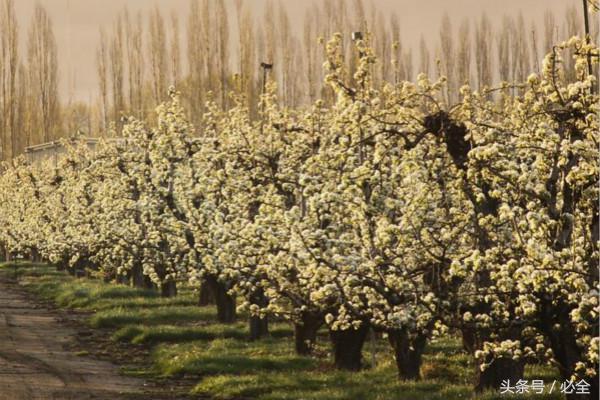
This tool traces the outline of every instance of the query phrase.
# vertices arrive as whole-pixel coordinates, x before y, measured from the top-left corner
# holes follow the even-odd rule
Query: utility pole
[[[264,95],[266,90],[266,86],[267,72],[273,68],[273,64],[271,63],[269,63],[261,62],[260,66],[263,70],[263,75],[262,90],[262,94]]]
[[[267,72],[273,68],[273,64],[271,63],[261,62],[260,66],[263,70],[262,94],[261,105],[261,137],[264,131],[264,113],[265,109],[264,100],[264,96],[266,93],[266,88]]]

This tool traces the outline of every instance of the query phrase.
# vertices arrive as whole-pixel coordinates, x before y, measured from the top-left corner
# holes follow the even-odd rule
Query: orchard
[[[170,89],[170,101],[159,106],[154,127],[132,117],[126,120],[120,137],[102,142],[95,150],[65,142],[69,152],[56,163],[29,163],[20,157],[4,164],[0,178],[0,241],[9,253],[39,257],[61,269],[122,284],[158,290],[164,296],[177,296],[178,285],[190,286],[215,299],[220,322],[233,323],[239,310],[250,312],[250,340],[268,335],[270,319],[285,320],[294,325],[294,349],[300,354],[311,356],[319,329],[328,328],[336,368],[359,371],[366,337],[373,332],[389,341],[401,380],[420,380],[422,353],[430,340],[447,335],[459,336],[476,365],[476,390],[497,389],[505,379],[520,380],[526,363],[551,363],[563,379],[591,384],[591,395],[572,398],[598,398],[599,337],[598,270],[599,255],[598,80],[587,69],[598,64],[599,48],[577,37],[558,45],[545,57],[540,74],[533,73],[523,82],[479,89],[463,86],[456,104],[444,101],[445,78],[432,82],[422,73],[417,80],[375,85],[371,71],[376,59],[366,39],[356,41],[358,63],[352,70],[345,61],[339,33],[326,44],[325,80],[331,94],[306,108],[291,109],[280,105],[271,82],[260,99],[258,118],[253,118],[242,93],[231,92],[232,107],[224,110],[210,100],[198,126],[193,126],[175,89]],[[568,80],[563,69],[565,54],[574,54],[575,76]]]

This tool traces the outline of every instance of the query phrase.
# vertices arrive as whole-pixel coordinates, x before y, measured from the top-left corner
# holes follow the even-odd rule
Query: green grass
[[[147,308],[142,306],[126,308],[126,307],[118,306],[112,309],[105,309],[94,314],[90,319],[90,323],[92,327],[101,328],[117,328],[132,324],[158,325],[159,324],[180,324],[214,320],[216,316],[215,310],[211,307],[185,306],[166,306]]]
[[[317,360],[310,358],[297,356],[292,353],[289,344],[282,340],[274,339],[267,339],[254,342],[232,339],[215,339],[211,341],[199,341],[181,344],[162,345],[157,348],[153,355],[157,371],[164,376],[176,376],[186,374],[208,375],[217,374],[245,374],[263,371],[286,371],[291,372],[309,369],[317,366]]]
[[[194,393],[201,394],[211,394],[218,399],[251,398],[258,398],[266,400],[299,399],[338,399],[342,400],[351,399],[439,399],[468,398],[471,390],[468,385],[458,385],[448,386],[442,382],[428,381],[405,383],[398,383],[392,368],[377,368],[379,369],[351,374],[336,371],[322,372],[305,371],[298,373],[291,374],[287,372],[263,372],[239,377],[232,375],[227,376],[223,375],[207,378],[194,388]]]
[[[245,340],[248,336],[246,329],[246,324],[242,322],[229,325],[215,324],[208,324],[201,326],[189,326],[157,325],[149,326],[144,324],[126,325],[115,332],[112,336],[114,340],[130,342],[134,344],[178,343],[201,340],[213,340],[219,338],[231,338],[239,340]],[[271,324],[270,329],[270,336],[279,338],[292,336],[292,330],[288,324],[280,324]]]
[[[364,357],[367,367],[359,373],[336,371],[332,365],[326,331],[321,336],[317,348],[318,358],[301,357],[294,354],[292,341],[293,329],[288,323],[270,322],[270,337],[254,342],[248,341],[248,329],[244,314],[235,324],[218,324],[214,307],[198,307],[196,293],[183,286],[178,297],[167,299],[160,298],[155,291],[140,290],[121,285],[107,284],[97,280],[73,278],[46,265],[21,263],[15,268],[14,264],[0,264],[0,274],[18,279],[25,288],[36,295],[61,307],[89,312],[88,323],[90,327],[110,329],[112,341],[146,346],[150,352],[150,358],[145,366],[128,366],[124,371],[128,374],[146,378],[150,377],[173,378],[184,377],[196,380],[197,384],[189,390],[194,394],[215,399],[300,400],[320,399],[359,400],[443,400],[476,399],[480,400],[531,399],[559,400],[564,398],[561,394],[508,396],[493,392],[473,396],[472,385],[474,368],[470,356],[463,351],[458,338],[450,337],[431,342],[427,347],[421,371],[423,378],[420,382],[402,382],[397,379],[396,370],[389,346],[385,340],[369,341],[365,344]],[[543,379],[548,383],[556,378],[556,370],[542,365],[527,365],[525,379]],[[376,366],[369,366],[373,354],[376,361]],[[76,353],[85,357],[86,351]]]

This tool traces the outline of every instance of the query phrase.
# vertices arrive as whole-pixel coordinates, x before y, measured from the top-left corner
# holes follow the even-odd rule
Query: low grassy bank
[[[39,298],[51,302],[62,308],[89,312],[87,323],[90,329],[104,329],[115,343],[143,346],[149,350],[149,358],[140,373],[158,377],[192,380],[196,383],[192,390],[194,394],[220,399],[296,400],[300,399],[379,400],[453,400],[473,398],[471,385],[473,366],[468,355],[462,351],[459,340],[453,337],[432,342],[427,348],[422,369],[424,380],[417,382],[399,382],[396,377],[396,369],[387,343],[383,340],[370,341],[365,345],[364,357],[367,365],[375,359],[375,366],[369,366],[359,373],[340,372],[332,368],[326,332],[322,332],[314,359],[294,355],[291,326],[283,322],[272,322],[270,338],[252,342],[248,341],[247,325],[242,316],[239,322],[227,325],[216,322],[216,311],[213,306],[198,307],[195,292],[184,288],[179,296],[167,299],[159,297],[156,293],[84,278],[73,278],[44,264],[0,264],[0,274],[18,279],[19,284]],[[549,383],[555,379],[555,371],[545,366],[527,366],[526,379],[542,379]],[[531,394],[515,396],[520,399],[564,399],[559,393],[540,395]],[[497,393],[487,393],[474,398],[485,400],[494,400],[514,398]]]

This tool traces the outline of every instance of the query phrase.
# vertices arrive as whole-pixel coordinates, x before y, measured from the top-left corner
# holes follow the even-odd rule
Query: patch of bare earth
[[[114,400],[144,398],[156,400],[177,398],[154,390],[155,383],[120,375],[118,367],[111,362],[82,355],[76,330],[50,309],[33,301],[13,283],[0,279],[0,400],[75,400],[98,399]]]

